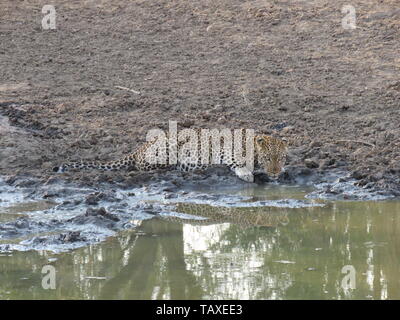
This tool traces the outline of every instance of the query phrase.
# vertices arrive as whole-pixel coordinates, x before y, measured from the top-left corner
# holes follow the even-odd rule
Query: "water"
[[[7,252],[0,254],[0,299],[400,299],[400,201],[324,201],[318,200],[321,206],[303,207],[218,207],[201,204],[179,204],[176,211],[202,217],[195,219],[191,216],[155,218],[138,222],[139,228],[122,231],[103,242],[58,254],[47,251]],[[244,189],[230,189],[222,190],[225,194],[249,196],[248,202],[260,203],[264,200],[294,199],[303,200],[309,189],[296,187],[260,187]],[[42,267],[49,264],[54,266],[57,272],[55,290],[42,289]],[[342,268],[349,265],[355,268],[355,289],[342,287],[342,281],[346,274],[342,272]]]

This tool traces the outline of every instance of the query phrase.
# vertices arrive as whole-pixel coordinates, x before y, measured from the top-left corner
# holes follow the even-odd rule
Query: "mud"
[[[138,229],[144,219],[157,219],[178,220],[188,223],[209,224],[227,222],[247,227],[252,226],[273,226],[283,219],[289,210],[307,210],[316,207],[329,205],[331,200],[380,200],[390,198],[390,194],[380,191],[371,191],[355,185],[355,180],[341,172],[337,172],[326,175],[299,174],[298,170],[288,168],[279,180],[267,183],[246,183],[229,174],[229,170],[222,168],[214,168],[198,174],[185,174],[178,172],[162,172],[158,175],[150,173],[141,175],[141,181],[137,175],[132,182],[129,176],[117,183],[101,182],[67,182],[61,179],[51,179],[46,182],[34,177],[13,175],[0,182],[0,251],[5,252],[13,251],[42,250],[61,252],[104,241],[122,230]],[[289,188],[301,188],[304,195],[299,198],[291,196]],[[274,188],[283,188],[278,197],[270,197]],[[260,195],[255,195],[253,190],[260,189]]]

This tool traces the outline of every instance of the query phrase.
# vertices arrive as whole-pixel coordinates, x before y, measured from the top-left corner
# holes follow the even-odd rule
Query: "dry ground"
[[[114,159],[135,149],[150,128],[168,128],[168,120],[176,120],[183,127],[244,127],[287,137],[292,141],[290,165],[307,166],[312,170],[327,170],[339,167],[350,170],[362,185],[374,185],[384,189],[400,190],[399,100],[400,96],[400,13],[398,0],[307,1],[179,0],[89,1],[53,0],[57,13],[57,30],[41,30],[42,8],[48,1],[34,0],[26,1],[0,0],[0,174],[28,173],[45,177],[52,175],[51,167],[67,159]],[[340,11],[344,4],[354,5],[357,15],[357,30],[344,30],[341,23],[344,14]],[[115,88],[116,86],[132,88],[141,94]]]

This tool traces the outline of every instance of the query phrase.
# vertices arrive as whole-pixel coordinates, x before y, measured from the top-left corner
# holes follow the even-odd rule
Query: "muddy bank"
[[[141,222],[147,219],[164,219],[199,224],[211,224],[227,222],[241,225],[243,227],[272,226],[285,221],[288,210],[310,210],[314,207],[329,205],[330,200],[380,200],[390,198],[391,194],[380,190],[367,189],[357,186],[355,180],[342,172],[327,175],[299,173],[298,169],[289,167],[280,177],[278,181],[268,181],[264,175],[256,176],[256,183],[246,183],[229,174],[226,168],[214,168],[200,174],[185,174],[177,172],[163,172],[131,177],[123,177],[111,183],[104,179],[68,182],[60,178],[51,178],[46,181],[27,175],[12,175],[0,180],[0,251],[5,252],[16,250],[47,250],[56,252],[65,251],[103,241],[124,229],[137,229],[139,235]],[[291,196],[290,191],[293,187],[302,189],[300,198]],[[274,194],[274,188],[281,188],[278,198]]]
[[[357,13],[357,30],[343,30],[341,23],[343,17],[340,4],[319,0],[293,3],[256,1],[171,1],[167,4],[156,1],[121,1],[74,4],[67,0],[57,1],[57,30],[41,31],[41,7],[47,2],[38,0],[27,3],[6,0],[1,3],[0,59],[0,175],[29,174],[45,182],[55,178],[82,183],[112,182],[118,185],[142,180],[141,174],[127,177],[123,174],[106,175],[95,173],[56,176],[50,168],[66,160],[112,160],[127,154],[142,144],[149,129],[156,128],[167,129],[169,120],[178,121],[179,127],[228,128],[243,127],[288,138],[291,144],[288,165],[301,173],[324,174],[334,170],[347,171],[362,188],[400,195],[399,63],[400,37],[398,4],[396,0],[374,1],[358,0],[351,2]],[[141,94],[121,89],[116,86],[131,88]]]

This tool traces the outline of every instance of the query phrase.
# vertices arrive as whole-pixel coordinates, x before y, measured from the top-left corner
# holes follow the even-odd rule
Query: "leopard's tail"
[[[133,156],[129,155],[119,160],[108,162],[96,162],[98,161],[86,162],[81,161],[75,162],[69,162],[53,168],[53,171],[59,173],[66,172],[70,170],[98,170],[107,171],[130,170],[135,170],[135,162]]]

